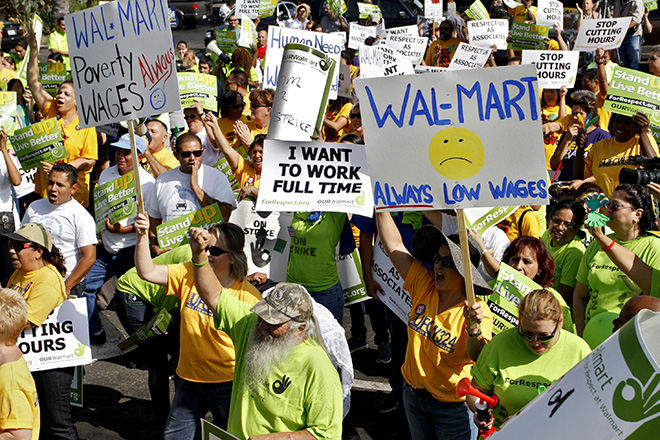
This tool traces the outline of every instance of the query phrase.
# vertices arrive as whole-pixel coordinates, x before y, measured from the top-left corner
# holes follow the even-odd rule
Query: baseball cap
[[[11,240],[16,241],[26,241],[35,243],[45,248],[50,252],[52,251],[52,244],[51,235],[44,225],[36,223],[28,223],[21,226],[19,229],[12,233],[3,234]]]
[[[118,148],[130,150],[131,149],[130,136],[129,134],[124,134],[115,142],[110,144]],[[135,141],[136,147],[139,153],[144,154],[146,150],[146,145],[143,139],[139,136],[135,134]]]
[[[269,295],[251,308],[251,311],[256,314],[269,324],[274,325],[279,325],[291,320],[298,322],[305,322],[312,316],[313,310],[313,304],[310,296],[304,287],[298,284],[292,283],[278,283],[271,291]]]

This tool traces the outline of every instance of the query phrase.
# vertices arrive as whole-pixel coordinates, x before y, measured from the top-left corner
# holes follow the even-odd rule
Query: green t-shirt
[[[631,298],[641,294],[641,289],[617,267],[601,249],[597,242],[593,242],[587,249],[582,258],[577,275],[577,281],[588,287],[590,296],[585,313],[585,323],[598,314],[605,312],[613,312],[618,314],[625,303]],[[660,238],[652,234],[648,234],[631,241],[624,242],[617,240],[612,233],[608,237],[613,238],[618,243],[635,253],[641,260],[653,267],[660,267]]]
[[[507,417],[515,414],[539,394],[538,389],[541,385],[547,387],[560,378],[591,351],[587,343],[580,337],[562,330],[556,344],[545,354],[537,355],[529,349],[519,334],[517,328],[512,328],[497,335],[484,347],[471,371],[474,382],[480,387],[497,395],[500,403],[493,411],[494,425],[497,429]]]
[[[301,284],[310,292],[318,292],[330,288],[339,282],[336,258],[336,250],[347,217],[345,213],[329,212],[322,212],[318,221],[314,222],[307,220],[310,212],[299,212],[294,214],[290,229],[291,243],[286,281]]]
[[[585,248],[580,237],[576,234],[571,242],[557,247],[552,247],[551,240],[548,230],[543,235],[541,239],[548,249],[555,263],[555,274],[553,280],[553,288],[560,292],[560,285],[563,284],[575,289],[576,281],[576,276],[580,262],[585,251]]]
[[[343,407],[341,383],[337,372],[324,349],[310,339],[295,347],[287,359],[271,369],[260,395],[253,395],[242,382],[245,354],[249,344],[252,329],[257,325],[257,316],[250,311],[251,306],[224,292],[219,296],[215,321],[216,328],[224,331],[232,338],[236,352],[236,364],[229,416],[228,431],[243,440],[251,436],[280,432],[293,432],[306,429],[318,440],[341,440]]]

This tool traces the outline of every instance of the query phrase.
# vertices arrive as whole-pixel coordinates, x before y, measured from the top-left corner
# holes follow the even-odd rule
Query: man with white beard
[[[228,431],[242,440],[315,439],[320,440],[341,439],[343,406],[340,379],[324,347],[313,311],[312,299],[301,285],[290,283],[279,283],[266,298],[252,307],[224,293],[207,261],[208,231],[201,228],[190,228],[190,242],[193,254],[194,280],[199,294],[210,310],[214,311],[216,328],[226,332],[233,340],[236,352],[236,363],[229,418]]]

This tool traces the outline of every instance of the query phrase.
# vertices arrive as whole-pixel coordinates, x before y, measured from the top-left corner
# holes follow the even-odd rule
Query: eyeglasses
[[[457,268],[451,256],[442,256],[438,254],[436,254],[433,258],[433,260],[432,260],[434,264],[440,264],[444,267],[449,269],[453,269]]]
[[[252,109],[256,109],[262,107],[267,107],[267,105],[261,104],[251,103],[250,106]]]
[[[558,217],[553,217],[552,216],[551,221],[554,225],[559,226],[563,225],[566,229],[572,229],[576,226],[573,223],[560,220]]]
[[[209,254],[215,257],[218,257],[228,252],[228,251],[225,250],[217,246],[207,246],[205,249],[206,252],[211,253]]]
[[[201,117],[197,114],[192,114],[190,115],[184,115],[184,120],[194,119],[198,119]]]
[[[359,113],[350,113],[349,116],[351,120],[357,118],[361,119],[361,114]]]
[[[192,155],[194,155],[194,157],[201,157],[203,153],[203,150],[196,150],[194,151],[184,151],[179,153],[182,158],[188,158]]]
[[[18,253],[22,250],[27,249],[31,247],[30,242],[23,242],[9,241],[9,247],[15,251],[17,253]]]
[[[527,334],[522,331],[520,325],[518,328],[519,333],[522,338],[526,341],[530,342],[535,341],[542,343],[546,343],[550,341],[555,337],[558,327],[559,321],[557,321],[554,328],[553,332],[549,335],[542,336],[532,335]]]
[[[633,209],[633,207],[632,206],[628,206],[617,204],[619,203],[607,202],[609,203],[605,204],[605,210],[615,212],[621,209],[627,209],[625,208]]]
[[[239,109],[243,109],[245,105],[245,103],[241,103],[243,104],[235,104],[228,106],[232,109],[238,110]]]

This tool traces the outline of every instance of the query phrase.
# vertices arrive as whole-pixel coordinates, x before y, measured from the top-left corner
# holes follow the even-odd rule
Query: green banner
[[[218,202],[198,210],[162,224],[158,226],[156,231],[157,235],[158,244],[162,249],[175,248],[189,242],[188,231],[190,227],[202,227],[207,228],[213,225],[224,221]]]
[[[519,208],[516,206],[510,206],[506,207],[502,206],[503,207],[495,207],[483,213],[476,219],[472,218],[466,214],[466,224],[469,229],[475,229],[481,236],[489,228],[497,224],[508,217]],[[476,211],[480,208],[470,208]]]
[[[542,288],[538,284],[505,263],[501,263],[499,272],[493,288],[493,292],[488,300],[488,305],[492,313],[493,319],[493,335],[499,334],[503,331],[516,326],[519,324],[518,315],[518,307],[522,298],[530,292]]]
[[[538,50],[545,50],[547,46],[546,37],[548,37],[549,27],[530,23],[512,22],[510,34],[511,34],[511,40],[508,44],[508,49],[513,50],[523,50],[527,49]]]
[[[366,290],[359,253],[356,248],[351,255],[338,255],[337,258],[338,271],[343,291],[345,307],[354,304],[370,299]]]
[[[657,0],[644,0],[644,6],[650,11],[652,11],[658,9],[658,4]]]
[[[163,308],[147,323],[141,327],[133,334],[116,345],[125,353],[127,353],[136,348],[141,344],[148,341],[149,339],[164,335],[166,333],[172,318],[166,308]]]
[[[375,13],[379,14],[381,18],[383,17],[382,13],[378,5],[357,2],[358,9],[359,13],[359,18],[362,19],[369,18],[371,14]]]
[[[132,171],[114,180],[99,185],[93,190],[96,228],[96,233],[99,233],[105,229],[106,218],[113,224],[137,214],[136,197],[136,187],[134,181],[134,172]]]
[[[39,62],[39,81],[52,97],[56,96],[59,85],[65,81],[71,80],[71,73],[66,70],[66,65],[63,63],[43,63]]]
[[[8,135],[12,135],[20,126],[17,120],[17,99],[16,92],[12,92],[0,91],[0,127],[6,131]]]
[[[218,111],[217,88],[217,78],[211,75],[196,73],[180,72],[178,75],[178,83],[182,108],[187,108],[194,105],[195,101],[199,101],[205,110]]]
[[[238,41],[239,35],[240,30],[230,30],[227,28],[223,30],[216,30],[215,32],[216,42],[219,48],[229,55],[236,49]]]
[[[345,1],[343,0],[329,0],[329,3],[332,10],[336,17],[337,16],[342,15],[347,11],[347,7]],[[379,12],[377,13],[380,13],[380,9]]]
[[[258,16],[261,18],[270,17],[273,13],[277,5],[278,0],[261,0],[259,4],[259,9]]]
[[[41,166],[41,162],[53,163],[70,157],[64,145],[60,129],[56,118],[51,118],[14,131],[14,135],[9,137],[14,150],[23,170],[27,171]]]
[[[226,157],[222,157],[217,163],[212,166],[222,172],[227,178],[230,184],[231,188],[235,191],[240,188],[240,183],[233,174],[230,166],[227,161]]]
[[[464,13],[474,20],[489,20],[490,18],[488,11],[481,1],[482,0],[476,0]]]

